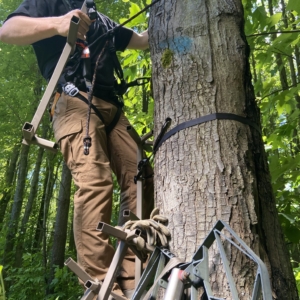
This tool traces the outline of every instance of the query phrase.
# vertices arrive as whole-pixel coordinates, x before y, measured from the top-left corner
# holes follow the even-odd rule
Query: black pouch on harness
[[[70,58],[68,63],[64,71],[64,77],[66,82],[72,82],[76,85],[77,78],[82,74],[82,64],[81,53],[78,49]]]

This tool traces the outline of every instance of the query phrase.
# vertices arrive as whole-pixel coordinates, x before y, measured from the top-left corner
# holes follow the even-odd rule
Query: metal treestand
[[[261,299],[268,300],[272,300],[272,292],[268,272],[265,265],[261,260],[237,235],[224,221],[218,221],[194,255],[191,262],[183,262],[167,249],[158,247],[154,248],[146,245],[148,252],[152,251],[152,254],[144,271],[136,287],[132,300],[152,300],[157,299],[158,291],[161,288],[165,289],[164,300],[181,300],[185,299],[198,300],[198,289],[203,288],[204,292],[201,299],[216,300],[225,300],[225,298],[214,297],[209,280],[209,258],[208,251],[215,241],[223,264],[231,295],[231,299],[235,300],[239,300],[238,292],[233,277],[221,238],[240,251],[252,261],[257,267],[255,283],[253,288],[251,300],[256,300]],[[99,223],[97,229],[120,239],[120,242],[107,275],[103,283],[93,281],[72,259],[68,259],[65,263],[84,283],[87,289],[81,300],[86,299],[92,299],[98,294],[97,300],[115,299],[124,299],[110,291],[116,278],[116,274],[128,247],[134,248],[134,238],[140,235],[140,231],[126,233],[121,230],[116,229],[104,223]],[[226,231],[226,236],[222,231]]]
[[[272,292],[267,268],[260,258],[250,249],[226,223],[222,221],[218,221],[193,256],[191,262],[184,262],[178,258],[167,249],[160,247],[154,247],[146,243],[143,251],[151,254],[146,267],[142,274],[143,255],[136,249],[137,237],[141,237],[142,231],[138,229],[133,231],[116,228],[102,222],[98,223],[97,230],[101,231],[118,239],[119,243],[112,262],[106,277],[103,283],[95,282],[72,260],[68,259],[65,264],[84,282],[87,289],[85,293],[81,299],[94,299],[97,295],[97,300],[102,300],[113,299],[118,300],[123,298],[111,292],[113,284],[116,279],[117,273],[127,250],[129,248],[136,254],[136,287],[131,300],[156,300],[160,288],[165,289],[164,300],[199,300],[198,291],[200,288],[203,292],[200,300],[225,300],[225,298],[218,298],[214,296],[209,280],[210,276],[209,265],[209,255],[208,251],[214,243],[216,244],[229,286],[232,300],[239,300],[238,292],[229,264],[224,247],[224,242],[228,243],[242,253],[257,266],[256,277],[252,293],[251,300],[272,300]],[[137,176],[137,216],[130,211],[125,210],[122,215],[129,220],[137,220],[142,218],[143,184],[142,176]],[[143,149],[148,139],[152,136],[152,131],[141,138],[131,126],[128,130],[133,139],[136,141],[138,146],[137,157],[138,166],[143,158]],[[139,174],[142,170],[138,167]],[[165,124],[162,130],[166,128]]]

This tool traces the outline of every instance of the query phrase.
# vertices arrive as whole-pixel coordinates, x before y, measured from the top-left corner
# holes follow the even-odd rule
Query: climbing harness
[[[83,140],[84,148],[84,154],[87,155],[89,154],[89,148],[90,148],[92,144],[92,140],[90,136],[89,135],[89,127],[91,111],[93,94],[93,88],[95,84],[96,76],[96,72],[99,61],[106,47],[107,43],[106,41],[106,43],[99,55],[96,62],[95,71],[93,76],[93,80],[91,84],[90,83],[88,79],[84,80],[86,81],[87,90],[88,94],[88,109],[86,125],[86,135]],[[103,123],[105,121],[101,118],[100,118]],[[99,115],[101,115],[100,113],[99,111]]]
[[[129,87],[142,85],[146,84],[150,81],[150,77],[145,77],[139,78],[129,83],[125,82],[123,71],[117,56],[114,41],[114,35],[115,29],[123,26],[131,20],[136,17],[155,3],[155,2],[148,6],[131,18],[122,24],[117,26],[113,29],[108,31],[94,40],[91,44],[81,41],[76,43],[77,47],[81,53],[80,58],[78,53],[75,53],[71,59],[75,60],[75,64],[73,61],[73,66],[75,66],[75,71],[69,68],[63,76],[68,80],[67,85],[75,85],[71,82],[68,81],[78,72],[78,60],[83,60],[82,77],[84,78],[88,99],[77,93],[77,90],[72,89],[71,91],[81,100],[88,104],[88,109],[86,123],[86,135],[83,140],[84,146],[84,154],[88,156],[92,141],[89,132],[89,127],[91,110],[92,108],[103,123],[104,121],[100,112],[92,103],[93,96],[101,98],[101,93],[107,89],[107,87],[100,87],[100,91],[95,90],[95,82],[98,64],[103,55],[104,51],[108,50],[113,63],[114,70],[119,80],[119,83],[116,79],[114,86],[109,89],[114,91],[115,95],[114,98],[118,97],[118,101],[113,102],[118,108],[115,116],[111,123],[105,126],[108,135],[117,123],[122,112],[123,102],[123,96]],[[90,51],[89,50],[95,43],[99,43],[103,39],[107,39],[97,59],[92,80]],[[87,0],[86,3],[88,16],[94,20],[101,16],[97,14],[95,3],[91,0]],[[72,4],[67,0],[63,0],[68,9],[72,8]]]
[[[127,20],[115,27],[111,30],[110,29],[109,34],[112,34],[121,27],[125,26],[127,24],[134,19],[147,10],[155,4],[162,0],[156,0],[151,3],[152,4],[147,5],[141,10],[137,13],[131,17],[127,19]],[[91,43],[90,46],[91,46],[97,43],[108,34],[106,33],[100,36]]]
[[[25,122],[22,128],[23,138],[24,136],[22,143],[26,145],[35,144],[53,152],[57,152],[58,146],[55,142],[43,139],[36,135],[36,132],[41,121],[43,115],[47,108],[50,101],[53,97],[58,100],[63,88],[64,87],[68,95],[81,95],[76,93],[78,88],[76,84],[73,80],[67,80],[68,78],[61,79],[62,74],[66,75],[71,78],[74,74],[67,65],[67,73],[65,67],[66,63],[72,62],[72,58],[78,56],[78,51],[74,53],[76,45],[78,28],[80,19],[75,16],[73,16],[70,22],[70,27],[65,46],[52,75],[48,80],[48,84],[34,116],[31,122]],[[128,87],[145,84],[150,81],[150,77],[142,77],[128,83],[120,79],[121,84],[116,83],[113,87],[116,92],[116,96],[124,95]],[[86,46],[90,47],[96,43],[98,44],[101,39],[113,34],[114,30],[123,26],[160,0],[156,0],[139,12],[123,23],[115,27],[111,32],[107,32],[99,37],[91,44]],[[85,0],[81,9],[85,13],[89,15],[94,19],[99,15],[96,10],[95,3],[91,0]],[[63,0],[63,2],[69,12],[77,7],[73,0]],[[104,90],[108,87],[100,86],[101,90],[103,90],[105,94],[111,97],[110,91]],[[107,128],[109,132],[117,122],[117,120],[113,120],[111,124]],[[94,95],[99,98],[102,98],[98,90],[95,88]],[[55,105],[52,105],[50,112],[50,119],[54,113]],[[84,47],[84,55],[88,54],[86,47]],[[119,108],[117,114],[121,114],[122,110]],[[75,72],[78,71],[76,64],[75,67]],[[95,111],[96,115],[99,116],[100,112],[99,113]],[[60,88],[56,88],[59,82]],[[93,105],[90,107],[95,110]],[[118,105],[122,105],[122,103],[117,103]],[[71,83],[71,87],[67,85]],[[69,59],[70,55],[72,56],[70,60]],[[82,101],[88,101],[87,99]],[[85,97],[80,97],[81,99]]]

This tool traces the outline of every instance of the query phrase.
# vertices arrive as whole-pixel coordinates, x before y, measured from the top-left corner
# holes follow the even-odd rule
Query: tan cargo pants
[[[77,190],[74,197],[74,234],[77,252],[77,260],[80,266],[91,276],[100,280],[104,279],[114,254],[114,249],[109,240],[108,236],[96,230],[97,225],[101,221],[109,224],[111,218],[113,185],[111,169],[115,174],[121,190],[120,204],[119,225],[123,225],[122,214],[124,208],[136,212],[136,186],[133,181],[137,171],[137,148],[136,144],[127,132],[129,122],[123,113],[111,133],[107,136],[104,125],[95,113],[91,111],[89,134],[93,140],[89,155],[83,155],[83,139],[86,134],[86,122],[88,106],[80,99],[68,96],[63,93],[56,105],[53,120],[53,126],[55,137],[58,142],[65,161],[71,171]],[[123,262],[118,281],[122,289],[134,289],[134,255],[129,253]],[[93,104],[98,108],[107,124],[111,122],[117,110],[115,105],[94,97]],[[151,178],[146,180],[145,185],[144,218],[148,217],[153,207],[153,182]],[[150,166],[147,174],[153,174]],[[82,93],[86,98],[86,94]]]

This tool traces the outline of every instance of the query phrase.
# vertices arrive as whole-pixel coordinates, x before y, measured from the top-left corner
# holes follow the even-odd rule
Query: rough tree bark
[[[222,220],[228,223],[235,231],[269,266],[274,297],[278,299],[298,299],[296,286],[284,240],[278,220],[268,167],[261,136],[257,130],[245,124],[230,120],[215,120],[180,131],[167,140],[159,149],[155,158],[155,191],[156,205],[161,208],[161,213],[169,217],[169,227],[172,233],[171,250],[183,260],[188,261],[217,221]],[[167,0],[159,2],[152,7],[149,27],[151,56],[153,64],[153,86],[155,105],[155,131],[157,135],[167,116],[172,119],[171,128],[185,121],[213,113],[231,113],[248,118],[260,126],[260,116],[254,97],[248,60],[249,52],[243,29],[243,8],[240,0]],[[232,254],[229,259],[238,287],[240,299],[250,299],[254,280],[252,269],[241,256]],[[211,283],[216,297],[222,296],[230,299],[224,274],[220,272],[221,267],[217,259],[212,258]]]

